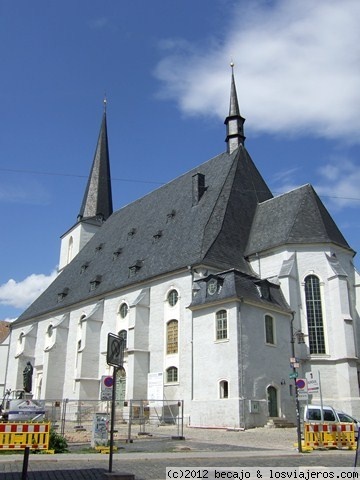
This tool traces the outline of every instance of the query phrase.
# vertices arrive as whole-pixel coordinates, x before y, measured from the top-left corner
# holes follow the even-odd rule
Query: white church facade
[[[299,364],[298,375],[303,378],[308,371],[320,371],[323,401],[360,417],[359,376],[359,276],[353,264],[354,253],[310,184],[278,196],[273,196],[245,148],[244,119],[240,114],[235,83],[232,75],[229,116],[225,119],[227,150],[146,196],[114,212],[112,204],[106,116],[104,112],[94,159],[83,201],[76,223],[62,237],[58,276],[42,295],[12,324],[6,388],[21,388],[23,369],[29,360],[34,368],[32,393],[36,399],[99,399],[101,376],[112,374],[106,360],[108,333],[117,333],[126,340],[123,374],[125,381],[124,400],[148,399],[148,375],[162,374],[163,399],[183,399],[186,420],[190,425],[247,428],[266,424],[269,418],[281,418],[295,422],[295,388],[290,361],[294,348]],[[301,331],[306,344],[298,345],[296,340]]]

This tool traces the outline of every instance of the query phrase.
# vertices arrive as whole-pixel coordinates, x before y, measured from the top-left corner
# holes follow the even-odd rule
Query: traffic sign
[[[299,390],[307,391],[307,383],[305,379],[299,378],[296,381],[296,385]]]
[[[112,400],[112,396],[113,378],[112,376],[102,376],[101,383],[101,400],[104,401],[108,401]]]
[[[298,377],[298,372],[293,372],[289,374],[289,378],[292,379],[294,379]]]
[[[320,376],[318,371],[316,372],[308,372],[305,374],[308,386],[308,393],[310,394],[314,393],[318,393],[320,389]]]
[[[108,333],[107,352],[107,364],[116,367],[122,367],[123,363],[125,344],[125,340],[121,337],[112,333]]]

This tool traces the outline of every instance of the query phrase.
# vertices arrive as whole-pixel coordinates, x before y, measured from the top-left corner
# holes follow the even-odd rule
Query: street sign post
[[[114,425],[115,417],[116,383],[116,372],[117,368],[122,367],[123,363],[125,346],[125,342],[124,338],[112,333],[108,333],[107,350],[107,364],[113,366],[113,375],[112,394],[111,415],[110,438],[109,466],[109,473],[112,473],[113,447],[114,441]]]

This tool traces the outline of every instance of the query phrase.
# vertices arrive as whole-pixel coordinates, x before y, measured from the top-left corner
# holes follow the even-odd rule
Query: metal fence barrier
[[[114,437],[115,441],[130,442],[137,438],[174,438],[183,438],[183,400],[142,400],[117,401],[115,407]],[[54,399],[45,401],[45,418],[58,433],[65,437],[69,444],[79,444],[106,445],[109,438],[111,401],[90,400]]]

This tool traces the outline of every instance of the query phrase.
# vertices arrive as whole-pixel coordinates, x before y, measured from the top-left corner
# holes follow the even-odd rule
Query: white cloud
[[[228,106],[230,72],[224,67],[231,58],[235,63],[238,93],[241,111],[244,116],[251,112],[251,129],[264,132],[294,134],[304,133],[329,138],[345,138],[351,141],[358,141],[360,125],[358,109],[360,102],[360,28],[360,2],[356,0],[304,0],[300,2],[279,0],[270,3],[261,1],[246,2],[238,0],[230,12],[232,20],[225,33],[219,31],[219,41],[211,37],[206,45],[191,45],[180,39],[163,41],[161,45],[165,56],[158,64],[155,74],[164,84],[159,96],[177,101],[181,110],[187,115],[216,115],[223,118]]]
[[[17,308],[25,308],[35,300],[48,286],[57,276],[57,271],[52,271],[49,276],[42,274],[32,274],[23,280],[18,282],[12,279],[1,285],[0,286],[0,304],[11,306]]]
[[[359,191],[360,177],[360,170],[357,164],[347,159],[341,159],[337,158],[331,163],[326,164],[319,172],[320,176],[320,181],[315,186],[317,193],[321,196],[327,197],[328,203],[331,203],[333,207],[339,210],[345,207],[350,208],[348,207],[358,208],[360,205]]]

